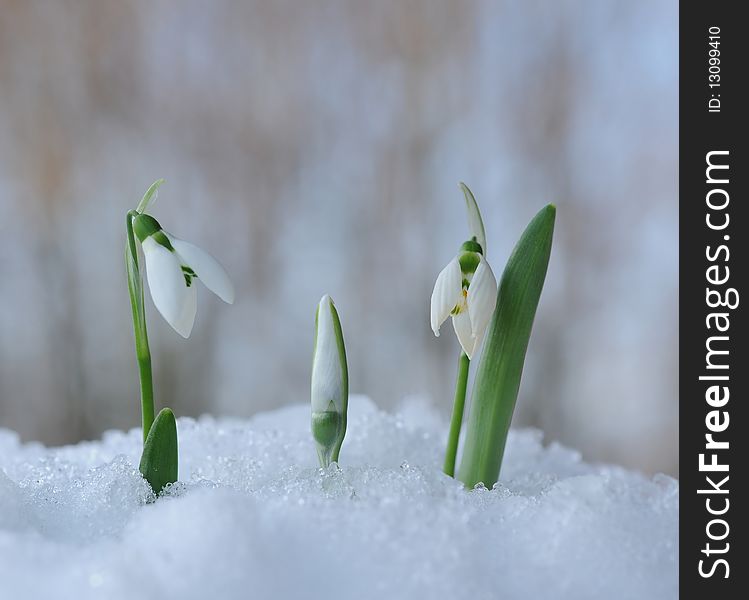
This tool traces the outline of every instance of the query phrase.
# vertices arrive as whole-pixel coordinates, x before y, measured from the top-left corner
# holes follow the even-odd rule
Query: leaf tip
[[[174,414],[172,409],[167,407],[160,410],[157,416],[157,418],[161,418],[173,420],[177,420]]]
[[[556,204],[553,203],[549,203],[543,207],[539,213],[546,214],[552,217],[556,215],[556,208],[557,210]]]

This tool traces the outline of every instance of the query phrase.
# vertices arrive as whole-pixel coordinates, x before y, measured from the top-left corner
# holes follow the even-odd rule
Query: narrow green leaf
[[[172,409],[164,408],[159,413],[153,423],[146,439],[140,463],[140,472],[150,485],[155,494],[160,493],[167,484],[176,482],[178,478],[178,445],[176,423]]]
[[[556,210],[554,205],[547,205],[532,220],[521,237],[507,263],[500,282],[498,302],[489,328],[486,343],[476,374],[463,454],[458,477],[467,487],[473,487],[480,482],[491,489],[498,479],[505,445],[518,393],[527,348],[537,307],[545,279],[551,250]]]

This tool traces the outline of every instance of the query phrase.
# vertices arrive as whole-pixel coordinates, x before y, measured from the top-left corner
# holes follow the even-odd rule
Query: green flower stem
[[[447,445],[443,470],[449,476],[454,477],[455,465],[460,433],[463,419],[468,377],[470,365],[470,360],[465,352],[461,352],[458,364],[458,371],[453,409]]]
[[[145,314],[143,285],[138,262],[138,257],[132,223],[134,217],[138,215],[138,211],[129,211],[127,215],[127,236],[126,261],[128,277],[128,286],[131,304],[135,341],[136,355],[138,363],[141,395],[143,441],[146,441],[155,417],[151,359],[147,333]]]

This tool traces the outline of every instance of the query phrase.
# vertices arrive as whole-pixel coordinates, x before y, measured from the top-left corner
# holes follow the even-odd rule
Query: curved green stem
[[[133,217],[137,215],[138,211],[129,211],[127,215],[127,233],[126,262],[128,278],[128,288],[130,297],[135,339],[136,356],[138,361],[141,397],[143,439],[145,443],[155,417],[151,361],[147,332],[145,315],[143,285],[139,267],[137,249],[132,224]]]
[[[468,377],[470,365],[470,360],[465,352],[461,352],[458,365],[458,372],[453,410],[452,414],[443,470],[449,476],[454,477],[455,465],[457,452],[464,411]]]

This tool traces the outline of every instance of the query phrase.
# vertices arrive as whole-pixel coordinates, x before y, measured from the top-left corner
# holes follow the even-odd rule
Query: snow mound
[[[258,598],[435,599],[663,599],[677,598],[678,482],[664,475],[649,479],[621,468],[585,464],[578,453],[555,444],[544,447],[538,430],[512,430],[500,482],[494,489],[467,490],[440,472],[446,428],[424,402],[409,402],[396,414],[381,413],[365,397],[351,397],[348,434],[341,453],[341,467],[319,470],[309,431],[309,406],[291,406],[247,420],[179,419],[181,481],[155,503],[137,469],[141,440],[140,431],[107,432],[101,441],[60,448],[20,443],[13,432],[0,429],[0,598],[212,599]]]

